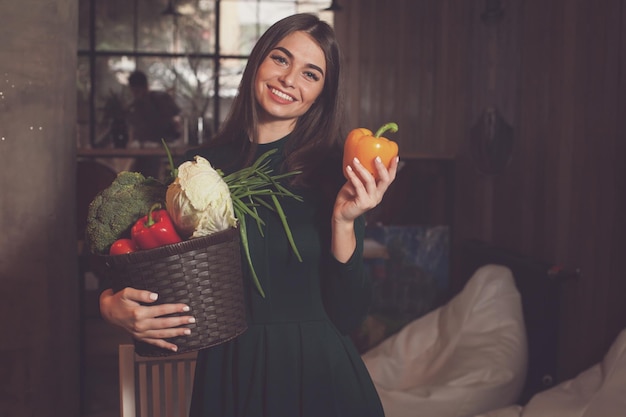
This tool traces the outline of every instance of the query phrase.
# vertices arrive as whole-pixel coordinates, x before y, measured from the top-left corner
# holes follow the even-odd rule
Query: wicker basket
[[[104,256],[105,271],[112,283],[113,290],[118,291],[126,287],[149,290],[159,294],[158,301],[154,304],[184,303],[190,306],[190,312],[196,319],[196,323],[187,325],[191,330],[191,335],[175,337],[167,340],[178,346],[178,353],[194,351],[213,346],[232,339],[245,331],[247,327],[244,304],[239,232],[235,229],[229,229],[209,236],[192,239],[179,243],[123,255]],[[135,341],[136,352],[142,356],[167,356],[175,353],[140,341]]]

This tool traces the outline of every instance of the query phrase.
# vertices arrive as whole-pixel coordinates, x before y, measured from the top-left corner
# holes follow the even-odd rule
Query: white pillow
[[[626,328],[618,336],[601,362],[580,374],[576,378],[566,381],[555,387],[535,395],[524,409],[523,416],[538,417],[611,417],[626,416]]]
[[[512,404],[519,398],[525,380],[527,360],[527,345],[520,297],[509,269],[498,265],[487,265],[477,270],[460,293],[445,305],[410,323],[399,332],[364,354],[363,358],[381,398],[387,417],[465,417]]]

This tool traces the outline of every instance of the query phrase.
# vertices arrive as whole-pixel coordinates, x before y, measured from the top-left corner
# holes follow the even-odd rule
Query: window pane
[[[234,97],[238,94],[238,89],[247,60],[243,59],[222,59],[220,62],[219,97],[219,123],[223,122],[227,116]]]
[[[96,2],[93,7],[96,7],[96,50],[132,50],[133,44],[133,1],[123,0],[108,0]]]
[[[322,16],[326,13],[322,10],[330,6],[332,0],[305,0],[303,1],[298,1],[297,8],[297,13],[309,13],[318,14],[323,20],[327,20]]]
[[[241,0],[222,0],[220,8],[220,53],[224,55],[248,55],[259,38],[267,28],[280,19],[296,12],[296,5],[294,1],[265,1],[261,2]]]
[[[148,81],[149,89],[154,90],[166,91],[174,95],[176,88],[176,75],[173,67],[176,65],[176,58],[158,57],[141,57],[137,59],[137,64],[136,69],[143,71],[147,75]]]
[[[131,99],[131,95],[126,86],[128,73],[134,68],[134,62],[126,57],[100,57],[96,58],[95,79],[92,84],[92,88],[94,89],[95,99],[96,118],[95,123],[95,141],[96,146],[104,146],[111,143],[111,137],[109,137],[109,132],[112,125],[116,122],[125,120],[126,111]]]
[[[214,86],[214,77],[215,71],[212,59],[203,59],[187,57],[178,59],[174,68],[176,96],[177,100],[182,110],[182,116],[192,123],[197,122],[198,118],[208,119],[212,116],[213,108],[211,97],[213,96]]]
[[[176,47],[176,52],[197,53],[206,53],[211,54],[215,53],[215,27],[216,23],[215,12],[215,2],[206,0],[190,0],[186,2],[179,1],[178,5],[178,10],[182,15],[177,19],[178,25],[178,41]]]
[[[183,138],[192,145],[197,143],[198,132],[198,123],[200,119],[204,134],[204,138],[211,134],[212,119],[214,104],[213,100],[214,82],[214,67],[213,60],[205,58],[184,57],[182,58],[142,58],[138,60],[138,68],[145,72],[148,77],[150,89],[166,91],[174,97],[176,102],[181,109],[181,120],[183,127]]]
[[[175,25],[179,17],[169,13],[168,4],[168,0],[138,0],[137,33],[138,38],[137,43],[138,50],[142,52],[176,52],[174,47],[176,39]]]

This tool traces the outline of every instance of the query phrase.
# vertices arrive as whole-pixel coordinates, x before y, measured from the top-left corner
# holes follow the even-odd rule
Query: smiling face
[[[292,33],[281,40],[269,53],[262,62],[257,71],[255,81],[255,90],[256,100],[260,109],[260,124],[276,124],[280,125],[289,132],[293,129],[298,118],[308,111],[323,90],[326,71],[326,61],[324,53],[318,44],[305,32],[298,31]]]

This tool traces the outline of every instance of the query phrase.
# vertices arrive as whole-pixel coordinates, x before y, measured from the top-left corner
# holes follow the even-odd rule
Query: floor
[[[82,391],[82,417],[120,417],[119,406],[118,359],[117,353],[118,345],[122,343],[132,343],[132,339],[127,334],[104,321],[100,316],[98,310],[98,291],[85,291],[84,306],[84,316],[83,345],[84,359]]]

